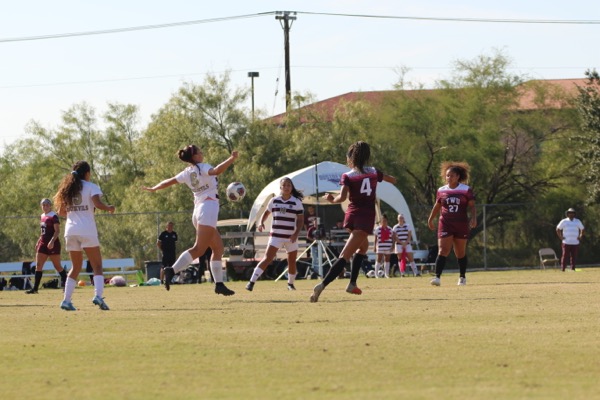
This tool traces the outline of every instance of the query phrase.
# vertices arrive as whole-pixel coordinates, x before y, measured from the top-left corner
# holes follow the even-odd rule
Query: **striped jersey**
[[[377,253],[383,253],[390,252],[392,248],[393,242],[393,233],[392,229],[388,226],[384,227],[382,226],[378,226],[373,233],[377,240]]]
[[[408,239],[409,232],[411,229],[410,225],[406,223],[402,225],[397,224],[392,228],[394,232],[395,232],[397,236],[397,240],[400,242],[407,241]]]
[[[298,198],[291,196],[288,200],[284,200],[282,196],[272,197],[267,206],[267,210],[272,214],[272,223],[270,236],[280,238],[289,239],[295,231],[298,218],[303,218],[304,211],[302,203]]]

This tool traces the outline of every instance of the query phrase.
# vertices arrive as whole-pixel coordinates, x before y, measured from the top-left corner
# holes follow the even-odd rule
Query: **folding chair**
[[[541,269],[546,269],[546,266],[549,265],[553,266],[554,268],[558,268],[560,265],[560,261],[557,256],[555,252],[552,248],[543,248],[539,250],[540,266]]]

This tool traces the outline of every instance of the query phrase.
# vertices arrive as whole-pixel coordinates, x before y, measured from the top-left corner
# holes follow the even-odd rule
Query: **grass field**
[[[457,273],[444,274],[441,287],[430,287],[428,278],[359,279],[362,297],[345,293],[346,279],[333,282],[323,293],[318,304],[308,302],[315,281],[296,281],[297,292],[287,292],[285,282],[259,281],[251,293],[244,290],[245,282],[230,282],[228,286],[238,292],[230,298],[215,295],[211,284],[174,286],[169,293],[161,287],[106,288],[105,299],[111,310],[104,312],[92,305],[93,287],[77,288],[73,300],[78,312],[60,310],[61,290],[41,290],[37,296],[18,291],[0,292],[2,397],[42,399],[461,399],[600,399],[600,268],[588,268],[578,272],[528,270],[496,272],[476,272],[468,274],[468,286],[456,287]]]

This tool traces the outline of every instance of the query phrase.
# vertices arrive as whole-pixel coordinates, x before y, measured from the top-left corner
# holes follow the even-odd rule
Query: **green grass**
[[[105,299],[111,310],[104,313],[91,303],[92,287],[78,288],[72,300],[79,311],[69,313],[58,308],[62,296],[60,290],[40,290],[39,295],[27,295],[22,292],[0,292],[2,397],[44,399],[384,399],[596,399],[600,374],[600,269],[590,268],[577,273],[535,270],[469,273],[467,287],[456,287],[457,274],[444,274],[441,287],[430,287],[428,278],[359,279],[363,296],[348,295],[344,290],[347,280],[334,281],[323,293],[318,304],[308,302],[315,281],[296,281],[297,292],[287,292],[285,282],[258,281],[252,294],[244,290],[245,281],[227,284],[238,293],[230,298],[215,295],[211,284],[174,286],[169,293],[160,287],[106,288]]]

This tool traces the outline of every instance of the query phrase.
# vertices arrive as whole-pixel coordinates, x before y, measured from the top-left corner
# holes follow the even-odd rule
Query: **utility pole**
[[[251,93],[252,99],[251,97],[252,103],[251,102],[252,107],[252,122],[254,122],[255,118],[255,110],[254,91],[254,79],[255,77],[259,77],[259,72],[248,72],[248,77],[252,78],[251,79]]]
[[[289,36],[289,32],[291,28],[293,21],[296,20],[296,12],[283,11],[283,12],[277,10],[275,18],[280,21],[280,23],[284,31],[285,64],[286,86],[286,112],[291,112],[291,84],[290,61]]]

